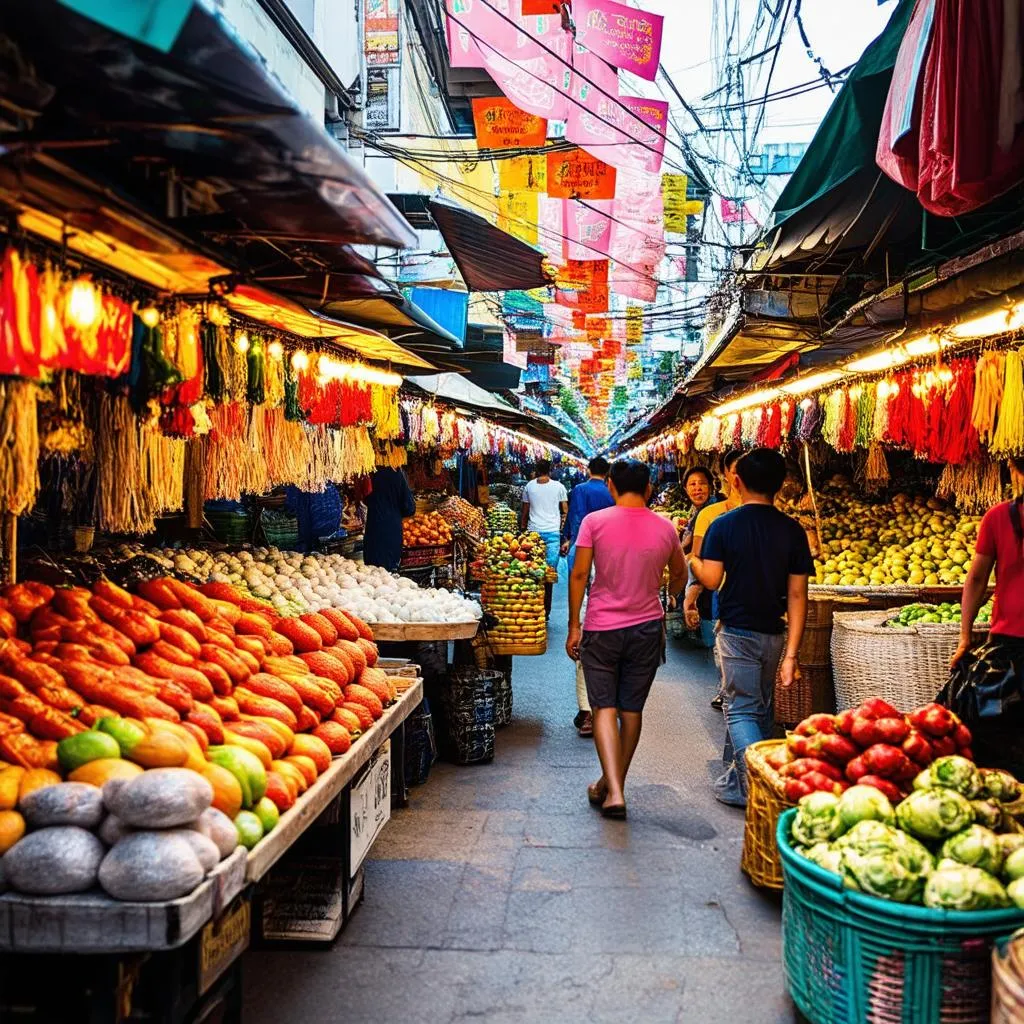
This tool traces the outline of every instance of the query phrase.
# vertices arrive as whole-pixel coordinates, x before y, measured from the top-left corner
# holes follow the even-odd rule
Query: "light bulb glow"
[[[235,336],[234,343],[234,347],[239,353],[243,353],[247,352],[250,346],[250,341],[248,336],[244,331]]]
[[[77,327],[81,329],[88,329],[95,323],[99,316],[100,299],[96,289],[92,282],[86,278],[79,278],[72,284],[68,297],[66,308],[68,319]]]
[[[284,348],[283,343],[278,340],[273,340],[267,347],[267,352],[270,357],[276,361],[282,360],[284,353]]]
[[[161,318],[160,313],[155,307],[150,306],[139,310],[138,313],[139,317],[146,327],[151,328],[155,328],[159,323]]]
[[[817,373],[795,380],[782,386],[782,390],[789,395],[799,395],[821,389],[843,377],[841,371],[835,370],[830,370]]]
[[[292,354],[291,361],[292,368],[297,372],[303,372],[309,367],[309,355],[302,349],[296,351]]]

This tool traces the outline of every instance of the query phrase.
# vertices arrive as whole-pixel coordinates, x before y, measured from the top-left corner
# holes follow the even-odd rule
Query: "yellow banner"
[[[515,192],[527,191],[539,193],[547,191],[547,174],[546,157],[542,154],[498,160],[499,174],[499,184],[502,191]]]
[[[679,174],[664,174],[662,178],[662,191],[664,207],[664,222],[666,231],[672,233],[685,233],[687,229],[687,217],[701,214],[704,208],[703,201],[687,199],[688,176]]]
[[[538,239],[538,193],[528,191],[508,192],[503,190],[498,198],[498,215],[497,226],[528,244],[537,245]]]
[[[627,306],[626,313],[626,345],[640,344],[643,340],[643,311],[641,307],[637,306]]]

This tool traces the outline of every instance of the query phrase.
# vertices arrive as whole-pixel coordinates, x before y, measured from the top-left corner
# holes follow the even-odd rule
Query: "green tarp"
[[[914,0],[901,0],[885,29],[867,48],[835,99],[796,170],[777,200],[768,227],[774,228],[840,185],[863,168],[874,165],[881,120],[896,58],[914,7]]]

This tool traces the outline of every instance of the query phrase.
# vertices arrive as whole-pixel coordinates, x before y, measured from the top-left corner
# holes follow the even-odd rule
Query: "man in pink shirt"
[[[572,659],[581,661],[594,720],[594,735],[603,774],[588,790],[588,798],[607,818],[626,818],[626,807],[623,793],[626,775],[641,733],[643,708],[659,665],[664,661],[664,615],[659,592],[666,565],[671,571],[670,593],[679,593],[686,581],[686,565],[674,524],[647,509],[651,486],[648,468],[635,460],[620,460],[611,467],[609,485],[616,506],[589,513],[582,521],[576,543],[576,556],[569,582],[569,630],[565,648]],[[580,612],[592,566],[595,574],[590,586],[585,628],[581,629]]]

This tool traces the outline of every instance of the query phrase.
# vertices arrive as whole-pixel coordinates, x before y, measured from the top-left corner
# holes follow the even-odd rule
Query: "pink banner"
[[[618,73],[616,69],[575,42],[572,47],[573,78],[572,97],[588,107],[597,97],[617,97],[619,93]]]
[[[569,107],[569,91],[572,85],[571,64],[571,37],[562,27],[560,18],[556,16],[522,17],[520,0],[446,0],[446,27],[451,65],[456,68],[477,67],[486,69],[504,94],[522,110],[552,120],[565,120]]]
[[[656,174],[661,170],[668,124],[668,102],[635,97],[609,98],[596,93],[586,109],[574,103],[569,111],[566,127],[566,139],[619,169],[631,169]]]
[[[606,259],[608,254],[612,224],[610,216],[614,200],[588,200],[584,202],[564,200],[563,219],[567,258],[582,261]]]
[[[657,288],[657,269],[665,254],[662,193],[659,176],[637,172],[623,171],[619,179],[619,191],[613,207],[613,220],[609,255],[615,262],[611,282],[612,289],[618,294],[646,301],[653,301]]]
[[[576,27],[576,41],[592,53],[613,65],[631,72],[649,81],[654,81],[659,67],[663,22],[662,16],[638,10],[612,0],[574,0],[573,11]]]
[[[565,260],[564,200],[553,199],[541,193],[538,197],[538,246],[553,263],[560,264]]]
[[[756,219],[746,203],[742,201],[720,197],[720,211],[723,224],[758,223]]]

